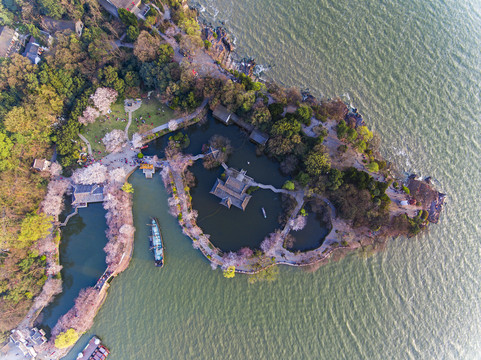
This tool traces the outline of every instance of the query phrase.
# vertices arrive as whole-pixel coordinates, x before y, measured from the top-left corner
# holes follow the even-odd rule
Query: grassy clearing
[[[132,123],[129,129],[129,137],[131,137],[133,133],[138,132],[143,133],[153,128],[166,123],[170,120],[175,117],[174,111],[159,101],[155,99],[142,99],[142,106],[132,114]],[[145,125],[141,120],[141,117],[145,121]]]
[[[111,108],[112,112],[108,116],[100,116],[95,123],[87,125],[84,129],[83,134],[91,144],[93,154],[96,159],[101,158],[107,154],[103,143],[101,139],[109,132],[115,129],[124,130],[128,122],[128,115],[124,110],[124,106],[123,101],[114,104]],[[136,132],[144,132],[149,130],[154,127],[164,124],[174,117],[174,112],[169,108],[156,99],[144,99],[140,108],[132,113],[132,123],[129,129],[129,139]],[[146,122],[142,123],[141,118]]]

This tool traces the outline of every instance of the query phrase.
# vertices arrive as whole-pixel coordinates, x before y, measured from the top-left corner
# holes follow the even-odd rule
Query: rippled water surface
[[[245,277],[237,276],[231,281],[224,280],[220,271],[213,272],[205,259],[191,247],[166,209],[166,195],[158,177],[148,181],[136,172],[132,180],[135,187],[134,216],[137,228],[134,258],[128,270],[113,281],[107,301],[96,318],[95,325],[67,358],[71,359],[95,332],[112,350],[111,359],[475,359],[481,357],[480,258],[480,157],[481,9],[477,1],[378,0],[340,1],[246,0],[242,1],[202,0],[203,16],[210,21],[223,21],[235,38],[239,53],[255,57],[260,64],[273,66],[263,76],[289,86],[294,85],[328,97],[343,95],[359,108],[372,127],[382,135],[382,151],[387,159],[398,165],[400,171],[432,176],[449,196],[441,221],[427,233],[412,239],[394,239],[384,252],[365,260],[353,255],[311,273],[283,267],[278,282],[248,285]],[[152,213],[160,218],[165,239],[166,265],[162,270],[155,269],[147,247],[145,222]]]

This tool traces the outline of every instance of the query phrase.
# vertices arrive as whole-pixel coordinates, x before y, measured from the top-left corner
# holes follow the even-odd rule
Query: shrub
[[[223,270],[223,276],[226,278],[231,278],[235,277],[235,266],[229,266],[227,269]]]
[[[59,349],[61,349],[69,347],[73,345],[78,340],[79,336],[79,334],[72,328],[71,328],[66,331],[58,335],[55,340],[55,346]]]
[[[379,170],[379,166],[377,162],[372,162],[370,163],[366,166],[369,171],[372,172],[378,172]]]
[[[295,189],[295,184],[291,181],[287,180],[289,181],[286,181],[282,187],[282,188],[287,190],[294,191]]]
[[[140,160],[141,159],[144,157],[143,153],[138,153],[137,156]]]
[[[406,194],[410,195],[410,191],[409,188],[404,185],[402,185],[402,189]]]

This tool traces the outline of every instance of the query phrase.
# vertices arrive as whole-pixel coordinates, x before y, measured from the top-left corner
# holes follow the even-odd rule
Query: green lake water
[[[263,76],[287,85],[294,85],[328,97],[342,95],[358,107],[370,126],[382,135],[381,151],[402,173],[415,172],[423,176],[431,175],[448,197],[447,204],[439,222],[426,233],[411,239],[399,238],[389,242],[385,251],[367,259],[352,255],[310,273],[283,266],[278,282],[249,285],[243,275],[227,281],[219,271],[212,271],[208,263],[181,233],[175,219],[167,214],[166,195],[159,177],[145,179],[139,171],[132,176],[134,187],[134,219],[137,230],[134,254],[130,267],[113,281],[106,301],[95,320],[95,324],[66,358],[72,360],[93,334],[100,336],[111,350],[111,359],[475,359],[481,356],[480,254],[480,162],[481,4],[475,1],[375,0],[352,1],[262,0],[231,1],[202,0],[203,16],[210,21],[223,21],[235,38],[239,54],[254,56],[258,63],[273,66]],[[163,269],[155,269],[148,248],[146,223],[150,214],[159,217],[165,241],[166,263]],[[104,217],[98,217],[98,240],[103,241]]]

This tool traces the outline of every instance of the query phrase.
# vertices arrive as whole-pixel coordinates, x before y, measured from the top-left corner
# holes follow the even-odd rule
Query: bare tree
[[[276,248],[282,247],[283,239],[281,233],[277,230],[276,232],[269,234],[263,241],[260,245],[261,250],[268,256],[274,255]]]
[[[62,280],[54,278],[48,278],[44,284],[41,293],[35,298],[34,303],[32,307],[38,308],[42,308],[49,304],[53,299],[54,296],[62,292]]]
[[[54,162],[50,165],[49,169],[51,176],[54,177],[60,176],[62,173],[62,167],[58,162]]]
[[[56,336],[62,332],[66,331],[68,329],[72,328],[79,333],[82,333],[89,329],[93,324],[93,320],[102,300],[97,291],[92,287],[88,288],[82,289],[75,301],[75,305],[64,315],[59,320],[52,330],[52,336],[49,342],[53,342]]]
[[[125,135],[124,131],[117,129],[115,129],[105,135],[102,139],[102,141],[105,145],[108,152],[120,152],[125,144],[126,142]]]
[[[54,180],[49,183],[47,193],[41,205],[43,212],[56,218],[63,211],[64,205],[63,197],[66,191],[69,186],[69,182],[66,180]]]
[[[91,123],[94,123],[96,119],[100,116],[100,112],[92,106],[88,106],[84,111],[82,115],[78,119],[79,122],[84,125],[87,125]]]
[[[159,38],[151,35],[146,31],[141,31],[134,45],[134,55],[138,57],[141,62],[151,61],[155,60],[158,54],[160,48],[161,42]]]
[[[131,207],[132,195],[123,191],[113,184],[109,184],[104,187],[104,201],[103,205],[107,212],[106,216],[107,222],[107,227],[106,234],[109,241],[103,250],[107,253],[106,261],[111,267],[119,264],[125,248],[133,239],[135,229],[133,225],[133,219]]]
[[[307,222],[307,218],[306,216],[298,215],[296,218],[289,220],[289,226],[290,226],[292,230],[297,231],[301,230],[306,226]]]
[[[143,137],[138,133],[134,133],[132,137],[132,144],[134,148],[138,148],[142,147],[143,143]]]
[[[125,181],[127,174],[125,168],[121,167],[114,169],[109,172],[109,180],[113,182],[122,183],[122,185]]]
[[[177,130],[178,126],[177,120],[176,122],[175,119],[173,119],[168,122],[168,127],[170,131],[174,131]]]
[[[102,88],[97,88],[96,92],[89,97],[92,99],[95,106],[103,115],[107,114],[110,109],[111,104],[116,101],[118,95],[117,91],[111,88],[101,87]]]
[[[86,168],[77,169],[72,176],[72,181],[75,183],[87,185],[93,184],[97,184],[105,182],[107,178],[107,167],[99,163],[94,163],[96,164],[91,165]]]

